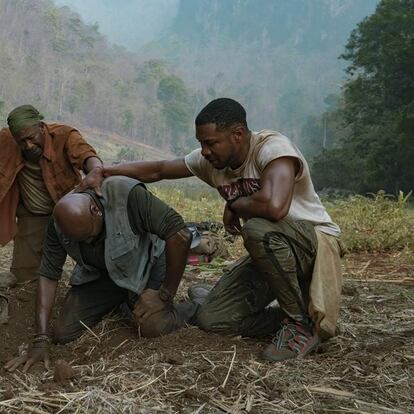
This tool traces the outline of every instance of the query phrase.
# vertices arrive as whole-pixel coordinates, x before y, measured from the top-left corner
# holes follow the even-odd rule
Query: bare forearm
[[[146,183],[159,181],[165,179],[176,179],[188,177],[193,175],[187,167],[184,159],[176,159],[172,160],[148,161],[131,162],[104,168],[104,176],[123,175],[134,178]]]
[[[102,168],[103,166],[102,161],[97,157],[88,157],[84,164],[84,169],[86,173],[88,173],[95,168]]]
[[[161,178],[162,161],[140,161],[136,162],[130,162],[104,168],[104,174],[107,178],[109,176],[118,175],[127,176],[141,181],[147,183],[158,181],[163,178]]]
[[[48,279],[44,277],[40,276],[39,279],[37,294],[36,313],[35,320],[36,324],[36,328],[37,334],[48,334],[49,330],[49,324],[51,312],[55,301],[57,287],[58,281]]]
[[[183,229],[171,237],[166,242],[166,277],[163,283],[163,285],[170,293],[175,294],[179,286],[187,261],[188,251],[190,247],[192,238],[190,230]]]
[[[231,210],[240,217],[246,218],[247,219],[255,217],[265,218],[271,221],[277,221],[285,217],[288,211],[285,204],[279,204],[277,200],[273,200],[259,191],[248,197],[241,197],[231,204]]]

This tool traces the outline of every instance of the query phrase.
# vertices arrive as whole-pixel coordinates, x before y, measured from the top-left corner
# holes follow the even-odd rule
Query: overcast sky
[[[179,0],[55,0],[56,4],[61,5],[67,5],[80,14],[85,22],[90,23],[98,23],[102,33],[106,35],[110,41],[130,48],[135,49],[152,40],[159,34],[160,30],[166,26],[175,16],[179,2]]]

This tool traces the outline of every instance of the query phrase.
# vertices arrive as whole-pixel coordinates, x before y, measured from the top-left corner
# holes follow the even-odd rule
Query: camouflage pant
[[[307,315],[309,291],[317,245],[316,235],[311,222],[282,220],[276,223],[256,218],[248,221],[243,228],[243,240],[250,255],[236,262],[220,279],[200,307],[191,302],[177,304],[166,309],[154,323],[149,336],[156,336],[168,333],[183,327],[188,323],[196,325],[205,330],[225,334],[258,337],[270,335],[277,331],[282,320],[288,316],[301,320]],[[95,325],[106,314],[128,299],[127,291],[116,286],[108,276],[92,283],[70,288],[55,331],[55,341],[63,343],[68,342],[79,336],[85,328],[79,323],[80,319],[89,326]],[[162,277],[156,277],[157,285],[147,287],[157,289],[162,281],[165,268],[164,264],[153,273],[161,273]],[[267,306],[276,298],[280,306],[274,307]]]
[[[221,278],[198,310],[195,323],[202,329],[219,333],[257,337],[269,335],[278,330],[281,321],[287,316],[299,320],[306,319],[309,299],[309,289],[317,247],[317,239],[313,224],[306,221],[293,221],[286,219],[274,222],[259,218],[252,218],[244,226],[242,232],[244,243],[249,255],[235,263]],[[280,306],[274,307],[267,306],[276,298]]]

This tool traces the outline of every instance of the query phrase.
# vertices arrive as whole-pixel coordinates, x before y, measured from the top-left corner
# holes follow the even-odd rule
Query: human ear
[[[102,213],[96,205],[92,204],[91,203],[90,210],[91,214],[93,215],[102,216]]]
[[[239,143],[241,142],[244,135],[245,129],[241,124],[237,124],[233,129],[232,133],[236,142]]]

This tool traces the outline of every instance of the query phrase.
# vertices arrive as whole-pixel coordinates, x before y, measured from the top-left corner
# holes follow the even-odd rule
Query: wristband
[[[32,342],[33,343],[47,342],[50,343],[51,341],[50,336],[46,334],[36,334]]]
[[[44,349],[48,349],[51,342],[50,337],[47,335],[37,335],[33,340],[31,345],[31,349],[34,350],[38,349],[39,350]]]

